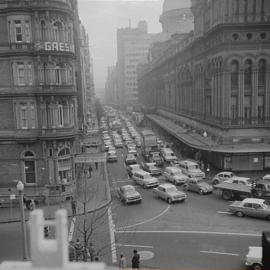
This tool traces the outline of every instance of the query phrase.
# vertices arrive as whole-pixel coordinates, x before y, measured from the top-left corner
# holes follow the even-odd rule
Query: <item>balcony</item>
[[[75,87],[73,86],[75,85],[40,85],[36,90],[37,94],[42,95],[75,95],[76,93],[77,92]]]

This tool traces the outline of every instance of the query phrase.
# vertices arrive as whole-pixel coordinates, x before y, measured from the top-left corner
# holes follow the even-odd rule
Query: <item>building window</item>
[[[12,65],[16,67],[14,67],[14,72],[15,84],[19,86],[32,85],[33,85],[33,64],[30,62],[26,63],[22,62],[18,62]]]
[[[26,73],[27,77],[27,84],[29,85],[33,85],[33,76],[32,63],[28,63],[27,66],[27,75]]]
[[[18,113],[19,115],[17,116],[18,122],[18,128],[21,129],[35,129],[37,125],[36,108],[36,106],[34,102],[22,102],[19,104]]]
[[[249,96],[245,96],[244,99],[244,122],[247,124],[249,124],[251,120],[251,97]]]
[[[55,80],[56,78],[55,83],[57,85],[61,85],[61,70],[60,66],[56,66],[55,71]]]
[[[24,29],[25,35],[25,42],[30,43],[31,37],[30,30],[30,26],[29,21],[25,21],[25,25]]]
[[[58,125],[59,127],[63,127],[64,123],[63,112],[63,105],[59,103],[58,106]]]
[[[15,41],[17,42],[21,42],[23,41],[22,30],[22,24],[21,20],[15,20]]]
[[[238,119],[238,100],[237,96],[233,96],[231,99],[231,115],[232,121],[233,123],[237,123]]]
[[[35,163],[35,157],[34,153],[30,151],[26,151],[23,156],[24,169],[24,173],[25,183],[28,184],[36,184],[36,180]]]
[[[252,88],[252,64],[251,60],[247,60],[245,63],[244,80],[245,90],[251,90]]]
[[[239,80],[239,65],[237,61],[235,60],[234,60],[231,65],[231,90],[238,90]]]
[[[70,149],[68,148],[64,148],[58,152],[58,178],[60,182],[60,183],[64,184],[70,182],[72,179],[72,162],[71,158]]]
[[[30,106],[30,124],[32,129],[34,129],[36,126],[36,112],[35,105],[32,103]]]
[[[63,34],[64,34],[63,30],[63,26],[62,23],[58,22],[55,22],[53,25],[52,31],[53,33],[53,41],[60,42],[60,41],[64,41],[63,38]]]
[[[258,79],[258,84],[259,90],[264,90],[266,85],[266,61],[262,59],[262,60],[259,61]]]
[[[22,129],[28,129],[28,124],[27,109],[27,104],[25,103],[23,104],[21,104],[20,109],[20,125]]]
[[[260,123],[264,123],[265,111],[264,107],[265,100],[264,96],[258,96],[258,122]]]
[[[19,62],[21,63],[17,63],[17,77],[18,85],[21,86],[25,85],[25,72],[24,63],[22,62],[23,63]]]

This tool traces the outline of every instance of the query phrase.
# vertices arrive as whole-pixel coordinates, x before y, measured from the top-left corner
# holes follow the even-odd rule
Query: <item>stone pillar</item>
[[[239,85],[238,100],[238,106],[239,110],[238,111],[239,122],[242,126],[244,122],[244,86],[244,68],[242,67],[241,66],[240,71]]]
[[[252,78],[252,96],[251,101],[252,99],[251,117],[252,124],[256,124],[258,121],[258,110],[257,112],[258,104],[258,71],[257,67],[253,69]]]
[[[270,95],[269,91],[270,87],[270,66],[269,64],[266,68],[266,83],[265,90],[266,88],[265,95],[265,123],[269,125],[270,123]]]
[[[221,115],[224,120],[225,118],[225,123],[227,123],[228,124],[231,119],[231,79],[230,72],[226,70],[224,70],[221,75],[221,86],[222,84],[221,93],[221,97],[223,105],[222,108]]]

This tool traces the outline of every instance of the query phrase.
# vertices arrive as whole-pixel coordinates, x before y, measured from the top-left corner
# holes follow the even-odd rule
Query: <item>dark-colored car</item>
[[[126,165],[138,164],[137,163],[137,161],[135,155],[131,154],[127,154],[125,161]]]

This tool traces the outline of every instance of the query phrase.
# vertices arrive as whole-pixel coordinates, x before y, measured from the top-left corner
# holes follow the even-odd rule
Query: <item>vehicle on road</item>
[[[249,267],[253,270],[261,270],[263,269],[262,258],[263,251],[262,247],[256,246],[249,246],[248,249],[248,254],[246,255],[245,264],[245,265]]]
[[[149,153],[149,162],[153,162],[158,166],[162,167],[164,165],[164,161],[159,151],[153,151]]]
[[[127,165],[137,164],[137,161],[135,155],[131,154],[127,154],[126,158],[125,159],[126,166]]]
[[[118,160],[116,152],[117,151],[109,150],[107,154],[107,162],[112,162],[116,161],[117,163],[117,158]]]
[[[181,160],[178,165],[179,167],[182,171],[185,174],[190,178],[197,178],[202,179],[200,178],[205,178],[205,173],[202,171],[201,170],[199,164],[195,162],[188,160]]]
[[[222,171],[224,172],[221,172],[215,175],[212,180],[212,184],[215,185],[219,184],[226,180],[233,178],[235,175],[234,173],[226,171]]]
[[[136,148],[132,147],[128,147],[127,152],[128,154],[132,154],[136,156],[137,156],[137,152]]]
[[[263,176],[263,178],[261,179],[266,180],[270,181],[270,174],[266,174],[268,175]]]
[[[187,196],[184,192],[178,190],[175,185],[170,184],[168,183],[164,183],[166,184],[162,184],[157,187],[153,189],[154,196],[155,196],[162,199],[166,201],[170,204],[173,202],[183,202],[186,200]]]
[[[161,154],[165,162],[170,163],[175,161],[176,159],[177,161],[177,158],[174,153],[170,148],[162,148],[161,150]]]
[[[268,203],[264,200],[262,199],[251,198],[247,198],[241,201],[236,201],[229,205],[229,211],[230,211],[239,217],[247,216],[259,218],[264,218],[269,220],[270,222],[270,207]]]
[[[141,170],[141,168],[139,164],[136,164],[132,165],[128,165],[126,168],[129,176],[132,177],[135,171],[140,170]]]
[[[200,194],[200,195],[209,194],[213,192],[213,186],[212,186],[207,183],[202,179],[194,178],[189,178],[186,184],[183,185],[184,190],[186,190],[196,192]]]
[[[251,187],[253,182],[252,181],[251,179],[246,177],[241,177],[235,176],[229,179],[224,181],[224,183],[231,183],[235,184],[244,185],[250,187]]]
[[[122,202],[126,204],[135,203],[139,203],[142,201],[142,197],[141,194],[137,191],[135,187],[131,185],[123,185],[125,186],[121,186],[118,190],[119,197]]]
[[[145,171],[150,173],[153,176],[158,176],[162,174],[162,171],[154,165],[156,164],[154,163],[143,163],[142,161],[141,166]]]
[[[158,151],[157,142],[157,138],[155,134],[150,130],[145,130],[141,131],[141,146],[142,156],[147,160],[149,160],[149,156],[150,152],[157,151]]]
[[[164,175],[167,181],[171,182],[176,185],[180,184],[184,184],[187,183],[188,179],[189,179],[187,175],[183,174],[180,168],[178,167],[166,167],[164,171]]]
[[[144,188],[148,188],[157,187],[159,183],[157,178],[154,177],[149,173],[143,170],[138,170],[134,172],[132,178],[135,182],[136,184],[140,185]]]

